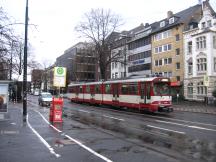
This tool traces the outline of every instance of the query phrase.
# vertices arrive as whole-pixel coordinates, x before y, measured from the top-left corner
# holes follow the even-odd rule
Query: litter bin
[[[62,117],[63,102],[63,98],[54,98],[53,96],[52,103],[50,108],[50,112],[49,116],[50,122],[63,122]]]

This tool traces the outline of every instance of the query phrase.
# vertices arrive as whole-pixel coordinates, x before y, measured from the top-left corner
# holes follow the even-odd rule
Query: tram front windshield
[[[153,89],[154,93],[154,95],[155,95],[158,96],[156,95],[165,96],[170,95],[170,92],[169,83],[161,82],[157,82],[159,83],[154,83]]]

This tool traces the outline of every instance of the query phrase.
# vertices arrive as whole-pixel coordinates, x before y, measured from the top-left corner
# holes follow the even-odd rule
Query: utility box
[[[63,105],[63,98],[55,98],[53,97],[51,106],[50,107],[50,111],[49,118],[50,122],[63,122],[62,117],[63,113],[62,115]]]

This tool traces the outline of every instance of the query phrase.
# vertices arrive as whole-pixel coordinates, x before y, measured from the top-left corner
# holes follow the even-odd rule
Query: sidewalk
[[[47,149],[41,142],[35,134],[33,134],[33,133],[29,127],[27,122],[23,122],[22,109],[22,104],[20,103],[13,104],[9,102],[9,106],[8,113],[7,117],[3,120],[0,120],[0,140],[1,138],[0,147],[0,162],[13,162],[11,161],[22,162],[24,158],[25,160],[23,161],[29,162],[31,161],[34,162],[44,161],[44,159],[47,159],[47,161],[54,161],[50,157],[48,153]],[[39,120],[36,115],[34,120]]]
[[[190,112],[199,113],[212,114],[216,115],[216,106],[212,105],[206,105],[206,104],[202,102],[188,101],[179,101],[178,103],[174,102],[173,103],[173,107],[174,111],[179,111]]]

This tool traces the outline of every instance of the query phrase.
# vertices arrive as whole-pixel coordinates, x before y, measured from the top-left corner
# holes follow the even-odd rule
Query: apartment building
[[[151,47],[152,49],[151,42],[151,37],[152,27],[147,22],[144,26],[142,23],[139,28],[136,28],[128,32],[131,37],[131,39],[128,43],[128,58],[127,56],[128,64],[128,76],[130,76],[137,75],[146,77],[144,76],[151,74]]]
[[[198,4],[175,14],[171,11],[167,11],[167,17],[160,21],[156,22],[152,24],[152,35],[151,39],[152,43],[152,74],[162,75],[168,77],[170,77],[172,82],[174,86],[177,86],[177,93],[182,93],[182,88],[184,77],[184,59],[183,55],[184,51],[183,46],[183,32],[188,26],[192,20],[199,20],[201,16],[201,10],[202,5]]]
[[[120,33],[119,32],[114,41],[114,42],[111,47],[111,60],[112,58],[111,67],[111,79],[122,78],[126,77],[127,73],[127,42],[129,38],[128,36],[128,32],[126,31],[124,31]]]
[[[184,62],[185,66],[184,75],[185,76],[184,81],[184,95],[186,99],[191,100],[204,100],[205,97],[212,97],[212,92],[216,87],[216,13],[209,4],[207,0],[203,4],[203,15],[200,21],[198,22],[193,21],[193,24],[190,24],[190,28],[184,32]]]
[[[152,30],[150,25],[146,23],[144,26],[142,23],[138,26],[128,31],[125,31],[121,33],[119,33],[119,37],[115,38],[114,45],[111,52],[112,57],[116,57],[117,59],[112,62],[111,67],[111,74],[112,78],[120,78],[134,76],[141,76],[145,77],[147,75],[151,74],[151,37],[150,35]]]

